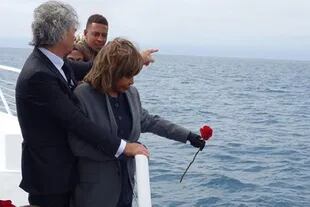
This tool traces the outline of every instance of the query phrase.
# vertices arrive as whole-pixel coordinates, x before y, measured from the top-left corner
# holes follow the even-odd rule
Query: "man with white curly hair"
[[[143,145],[136,143],[127,143],[119,137],[113,136],[102,127],[90,121],[84,113],[79,108],[77,99],[73,92],[77,82],[84,77],[90,68],[88,63],[71,62],[63,58],[73,49],[75,34],[78,23],[77,13],[70,5],[56,1],[48,1],[38,6],[34,11],[34,18],[32,25],[33,39],[31,44],[35,47],[24,64],[16,85],[16,100],[17,114],[23,137],[22,152],[22,180],[19,186],[29,194],[29,204],[44,207],[68,207],[71,194],[76,182],[76,160],[68,144],[68,132],[75,134],[81,139],[107,154],[117,157],[123,153],[129,156],[140,154],[148,155],[148,151]],[[146,65],[152,61],[151,54],[157,50],[148,50],[142,53]]]

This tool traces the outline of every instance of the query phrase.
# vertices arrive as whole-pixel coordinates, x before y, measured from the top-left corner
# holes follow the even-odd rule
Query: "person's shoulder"
[[[84,81],[82,82],[75,88],[74,93],[80,95],[89,96],[87,95],[92,95],[96,94],[96,96],[99,92],[93,87],[88,83]]]
[[[30,53],[23,66],[23,70],[25,67],[26,69],[31,68],[39,68],[36,66],[40,65],[43,65],[43,60],[42,60],[44,56],[40,52],[37,48],[34,48],[32,52]]]
[[[88,61],[77,61],[71,60],[66,58],[65,61],[66,64],[74,70],[79,69],[86,69],[88,71],[92,66],[92,62]]]
[[[83,40],[76,42],[76,45],[83,47],[87,46],[87,44],[84,38]]]
[[[51,61],[39,48],[35,47],[28,57],[23,67],[24,68],[31,68],[36,70],[37,71],[41,71],[50,72],[52,71],[48,68],[55,67],[53,63]],[[47,69],[49,70],[46,70]]]
[[[48,78],[54,77],[54,75],[49,68],[49,67],[47,62],[43,60],[43,58],[36,53],[34,51],[27,59],[21,71],[20,76],[24,77],[24,78],[28,79],[45,80],[45,78],[50,77]]]
[[[137,94],[138,90],[135,86],[131,85],[128,90],[128,91],[135,92],[136,92]]]
[[[82,82],[75,88],[74,92],[80,92],[78,93],[91,90],[93,88],[89,85],[90,84],[86,82]]]
[[[84,82],[82,82],[82,83],[78,85],[74,91],[74,93],[81,102],[86,103],[91,103],[102,102],[99,100],[102,100],[102,97],[106,96],[105,93],[102,93],[100,92],[89,84],[90,83]]]
[[[84,61],[86,61],[86,62],[91,60],[91,48],[90,48],[85,40],[83,40],[81,41],[76,43],[75,45],[76,49],[82,53],[84,57]]]
[[[89,48],[87,42],[84,40],[77,42],[76,45],[77,46],[79,50],[84,50],[84,52],[89,52]]]
[[[127,93],[133,96],[138,96],[139,94],[139,93],[136,87],[134,86],[130,86],[128,90],[127,89]]]

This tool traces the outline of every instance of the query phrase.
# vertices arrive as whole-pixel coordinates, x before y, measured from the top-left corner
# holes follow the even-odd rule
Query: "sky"
[[[237,57],[283,59],[310,60],[310,0],[304,0],[126,0],[63,0],[74,7],[78,14],[80,23],[78,34],[83,31],[88,17],[92,14],[97,13],[104,15],[109,21],[109,40],[119,36],[127,38],[136,43],[140,49],[151,48],[160,48],[160,54],[193,55],[228,57]],[[31,23],[33,19],[33,10],[44,1],[38,0],[0,0],[0,24],[1,28],[0,39],[0,47],[9,47],[20,48],[29,47],[28,43],[31,41]]]

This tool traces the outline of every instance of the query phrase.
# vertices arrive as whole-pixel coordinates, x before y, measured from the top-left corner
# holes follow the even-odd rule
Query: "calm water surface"
[[[157,55],[155,64],[141,72],[135,80],[135,85],[139,89],[144,108],[148,109],[150,113],[157,114],[167,119],[184,126],[198,133],[199,127],[206,123],[214,128],[214,135],[205,148],[197,157],[181,184],[179,182],[180,177],[196,152],[189,144],[186,145],[149,134],[143,134],[141,141],[149,147],[151,153],[150,162],[150,170],[153,206],[158,207],[166,206],[199,207],[236,206],[240,207],[247,206],[294,207],[310,205],[310,68],[310,62],[269,60],[178,56],[169,56]],[[29,51],[18,49],[0,49],[0,64],[17,67],[21,67]]]

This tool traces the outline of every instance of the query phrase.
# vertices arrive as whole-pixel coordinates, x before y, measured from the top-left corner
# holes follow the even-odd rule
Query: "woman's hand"
[[[200,148],[200,151],[202,151],[205,146],[205,142],[202,137],[198,135],[191,132],[190,133],[187,138],[190,142],[190,143],[193,147]]]
[[[138,154],[141,154],[146,156],[149,157],[149,152],[145,146],[141,144],[137,143],[127,143],[125,148],[124,150],[124,154],[129,157],[132,157]]]

